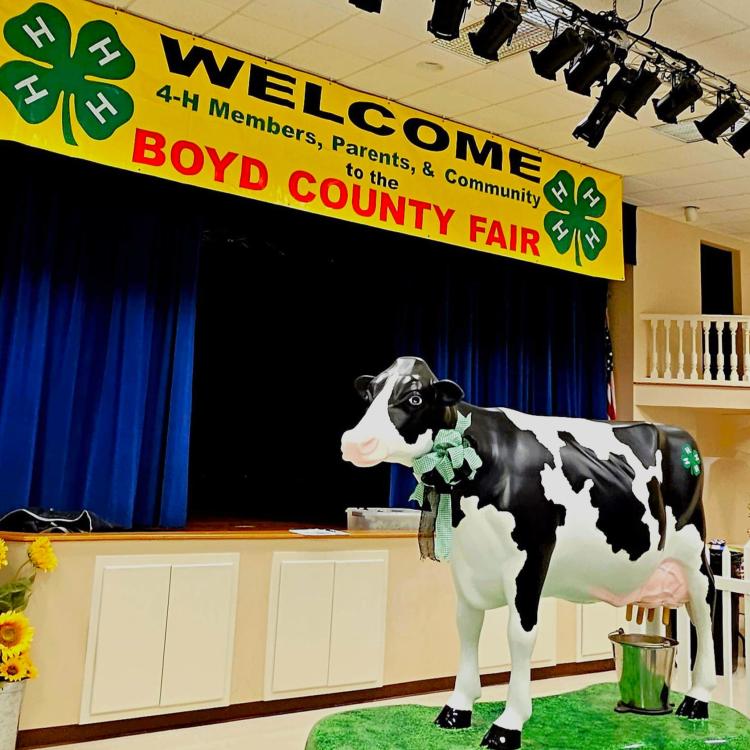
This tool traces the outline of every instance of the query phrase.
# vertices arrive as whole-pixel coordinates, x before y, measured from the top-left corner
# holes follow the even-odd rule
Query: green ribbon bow
[[[698,450],[693,448],[689,445],[685,445],[682,450],[681,458],[682,466],[694,476],[699,476],[701,472],[701,460]]]
[[[413,470],[418,483],[410,498],[422,507],[425,499],[426,484],[422,481],[422,476],[434,470],[438,472],[444,483],[452,487],[460,481],[456,476],[456,470],[465,465],[471,470],[467,478],[474,479],[477,470],[482,464],[482,460],[463,435],[471,424],[471,415],[458,414],[456,425],[454,429],[442,429],[437,433],[431,452],[417,458],[413,461]],[[435,556],[439,561],[450,559],[452,544],[452,498],[450,493],[441,493],[435,525]]]

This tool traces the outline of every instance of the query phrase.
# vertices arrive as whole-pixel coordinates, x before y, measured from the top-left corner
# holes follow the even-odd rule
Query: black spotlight
[[[630,89],[637,75],[636,71],[622,67],[609,83],[605,86],[599,100],[589,116],[577,126],[573,133],[574,138],[585,140],[590,148],[596,148],[602,139],[606,129],[625,100]]]
[[[673,86],[671,90],[659,100],[653,99],[654,108],[658,118],[664,122],[673,124],[677,122],[677,116],[700,99],[703,94],[703,90],[698,80],[691,76],[683,77],[680,82]]]
[[[718,143],[718,137],[736,124],[741,119],[744,114],[744,109],[738,101],[732,98],[728,98],[718,105],[716,109],[702,120],[695,123],[698,130],[704,139],[714,143]]]
[[[622,112],[635,119],[637,113],[648,101],[651,97],[658,89],[661,83],[658,71],[654,71],[650,70],[645,67],[641,67],[632,83],[620,108]]]
[[[375,13],[380,13],[382,8],[382,0],[349,0],[349,3],[364,11]]]
[[[487,16],[481,28],[477,31],[468,33],[470,43],[474,54],[485,59],[497,61],[499,48],[512,37],[522,21],[522,17],[519,7],[509,2],[503,2]]]
[[[750,150],[750,122],[748,122],[729,138],[729,143],[738,154],[744,158],[747,151]]]
[[[457,38],[459,36],[460,26],[466,11],[470,5],[470,0],[434,0],[434,7],[432,17],[427,26],[429,32],[439,39],[450,40]]]
[[[530,54],[535,72],[540,76],[549,80],[556,80],[556,73],[583,50],[585,45],[576,31],[568,26],[564,31],[554,37],[542,51],[531,51]]]
[[[590,96],[590,88],[593,83],[606,77],[607,72],[615,59],[615,49],[613,44],[605,39],[597,37],[591,41],[583,54],[565,73],[566,84],[569,90],[586,96]]]

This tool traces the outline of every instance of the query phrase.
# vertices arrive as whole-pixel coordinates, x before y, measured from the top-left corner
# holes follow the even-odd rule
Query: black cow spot
[[[563,473],[575,493],[580,492],[587,480],[591,480],[590,498],[592,506],[598,510],[597,528],[604,533],[607,542],[615,553],[625,550],[633,562],[650,549],[650,535],[648,527],[642,519],[647,509],[633,493],[631,485],[636,474],[623,455],[610,454],[607,460],[600,460],[593,451],[583,446],[569,433],[559,432],[559,437],[566,443],[560,451]]]
[[[634,454],[645,468],[654,466],[656,459],[656,453],[658,449],[659,431],[654,425],[646,423],[638,423],[625,426],[613,425],[613,433],[615,438],[632,449]]]
[[[656,477],[652,477],[649,481],[647,485],[649,493],[648,501],[651,514],[658,523],[659,535],[659,543],[658,550],[661,551],[665,548],[666,534],[666,510],[662,496],[660,483]]]

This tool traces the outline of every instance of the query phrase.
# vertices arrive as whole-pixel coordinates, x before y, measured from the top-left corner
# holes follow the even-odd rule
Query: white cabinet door
[[[327,686],[329,661],[333,588],[335,565],[333,561],[300,560],[283,562],[281,566],[278,600],[273,677],[273,692],[321,688]]]
[[[160,714],[181,710],[229,705],[239,554],[170,555],[100,556],[96,559],[80,720],[81,724]]]
[[[89,709],[91,715],[101,715],[120,711],[140,709],[159,705],[170,576],[170,566],[166,564],[149,565],[114,565],[106,567],[102,572],[95,651]]]
[[[507,638],[508,608],[505,606],[500,608],[486,612],[479,647],[479,657],[480,671],[487,673],[507,671],[511,668],[510,651]],[[532,658],[532,666],[548,666],[556,664],[557,652],[557,602],[553,599],[542,599],[539,610],[537,639]]]
[[[620,626],[624,619],[624,609],[616,608],[604,602],[591,603],[593,604],[578,605],[577,623],[578,627],[577,640],[577,658],[578,662],[613,658],[612,645],[608,638],[609,633],[613,632]]]
[[[227,705],[229,694],[237,583],[237,567],[228,562],[172,565],[160,706],[174,706],[196,704]]]
[[[382,685],[384,668],[385,617],[387,592],[387,552],[383,551],[348,552],[278,552],[274,554],[270,592],[265,687],[265,700],[335,692]]]
[[[371,683],[373,687],[382,683],[384,664],[384,629],[386,594],[386,562],[382,560],[336,560],[330,641],[331,645],[329,665],[328,685],[340,687],[355,684]]]

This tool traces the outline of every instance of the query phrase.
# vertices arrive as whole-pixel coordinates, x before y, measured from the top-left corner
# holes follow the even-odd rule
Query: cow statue
[[[531,714],[530,667],[541,597],[555,597],[578,603],[603,601],[619,607],[630,603],[649,608],[686,606],[697,633],[697,651],[691,687],[676,714],[692,719],[707,719],[709,696],[716,682],[711,619],[715,588],[706,555],[700,459],[693,437],[679,428],[648,423],[615,423],[583,419],[533,416],[506,408],[481,408],[463,401],[463,389],[452,381],[438,379],[422,359],[403,356],[377,376],[360,376],[354,386],[370,406],[359,423],[342,436],[342,458],[361,468],[388,462],[411,466],[432,451],[436,435],[461,419],[469,423],[464,436],[481,460],[479,469],[452,488],[452,544],[450,560],[456,593],[460,656],[455,689],[434,723],[447,730],[470,727],[474,702],[481,696],[478,645],[485,611],[508,605],[508,635],[512,668],[506,707],[482,740],[482,746],[508,750],[521,747],[521,731]]]

